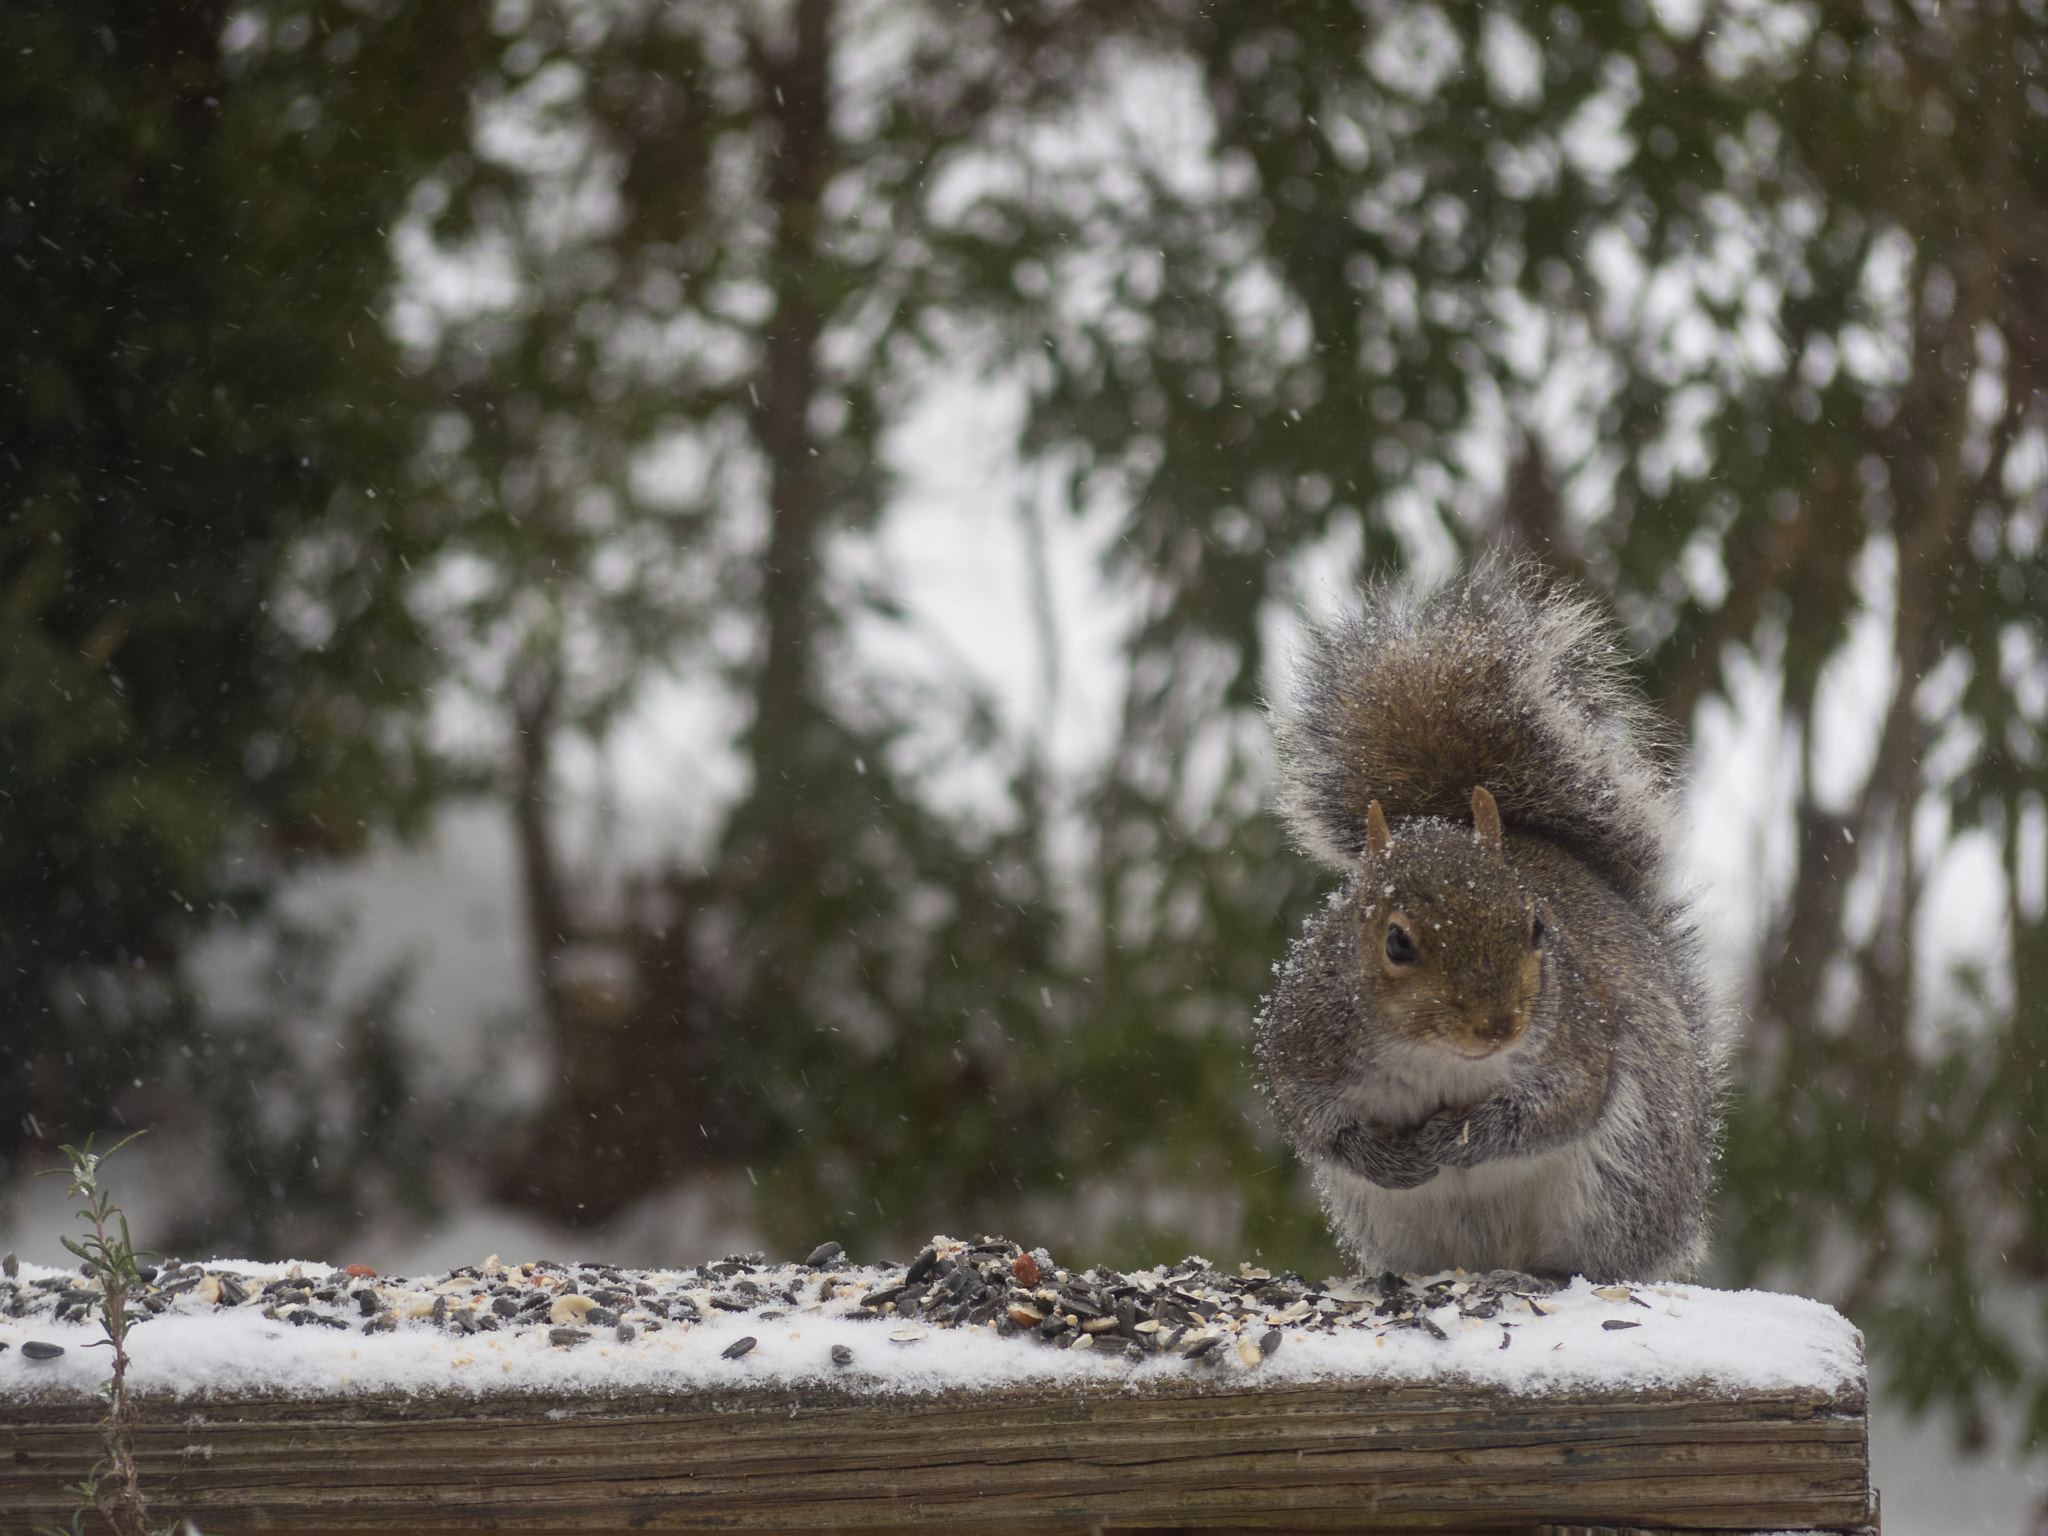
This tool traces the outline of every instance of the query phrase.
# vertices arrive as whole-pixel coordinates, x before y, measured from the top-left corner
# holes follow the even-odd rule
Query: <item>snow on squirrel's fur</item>
[[[819,1263],[770,1265],[750,1256],[684,1270],[628,1271],[599,1265],[497,1264],[412,1280],[347,1274],[322,1264],[224,1261],[164,1270],[133,1312],[146,1320],[129,1334],[131,1392],[182,1399],[281,1395],[692,1392],[803,1385],[878,1395],[1075,1385],[1390,1383],[1452,1380],[1521,1393],[1689,1388],[1716,1392],[1861,1389],[1862,1337],[1831,1307],[1798,1297],[1681,1285],[1563,1286],[1505,1272],[1311,1283],[1247,1267],[1226,1276],[1199,1259],[1125,1275],[1100,1269],[1074,1274],[1000,1239],[967,1244],[940,1237],[909,1266],[854,1266],[833,1252]],[[0,1283],[0,1401],[59,1400],[99,1392],[108,1378],[95,1289],[74,1272],[22,1264],[19,1279]]]

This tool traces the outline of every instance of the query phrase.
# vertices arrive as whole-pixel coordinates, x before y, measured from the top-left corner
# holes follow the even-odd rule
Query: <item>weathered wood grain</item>
[[[1851,1530],[1871,1523],[1864,1402],[1860,1394],[1675,1392],[1533,1397],[1451,1386],[1174,1387],[1041,1389],[899,1398],[820,1390],[587,1398],[400,1398],[144,1403],[138,1441],[144,1484],[164,1511],[190,1515],[212,1536],[257,1532],[670,1530],[928,1531],[937,1526],[1018,1536],[1098,1530],[1531,1532],[1543,1526]],[[96,1407],[0,1404],[0,1529],[24,1531],[69,1515],[63,1489],[98,1457]]]

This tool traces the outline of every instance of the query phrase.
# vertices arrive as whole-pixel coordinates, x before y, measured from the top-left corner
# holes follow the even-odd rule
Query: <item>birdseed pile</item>
[[[919,1392],[1072,1380],[1148,1381],[1179,1373],[1211,1381],[1461,1377],[1522,1390],[1705,1382],[1727,1387],[1837,1386],[1861,1380],[1860,1336],[1830,1308],[1799,1298],[1671,1285],[1562,1286],[1511,1271],[1316,1282],[1243,1264],[1230,1273],[1197,1257],[1139,1272],[1064,1269],[1049,1253],[1000,1238],[936,1239],[904,1264],[855,1265],[831,1242],[794,1264],[739,1254],[691,1268],[642,1271],[595,1263],[498,1261],[413,1279],[377,1275],[360,1266],[163,1263],[130,1304],[133,1389],[182,1396],[276,1393],[694,1390],[809,1383],[862,1391]],[[97,1286],[76,1272],[19,1266],[0,1282],[0,1400],[92,1391],[106,1378]]]

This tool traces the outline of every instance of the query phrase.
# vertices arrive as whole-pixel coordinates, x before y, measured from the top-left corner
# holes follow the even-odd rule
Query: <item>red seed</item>
[[[1040,1269],[1035,1259],[1027,1252],[1021,1252],[1011,1261],[1011,1270],[1014,1277],[1019,1283],[1027,1287],[1036,1286],[1040,1279]]]
[[[351,1264],[346,1266],[345,1273],[349,1278],[370,1278],[375,1277],[377,1272],[369,1266],[358,1264]]]

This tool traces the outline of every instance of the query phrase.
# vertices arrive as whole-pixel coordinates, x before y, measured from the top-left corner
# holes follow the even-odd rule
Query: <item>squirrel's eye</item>
[[[1545,933],[1545,924],[1541,915],[1537,914],[1532,917],[1530,936],[1530,943],[1532,947],[1541,943]]]
[[[1399,967],[1417,963],[1419,956],[1412,939],[1407,931],[1398,924],[1390,924],[1386,935],[1385,952],[1389,962]]]

